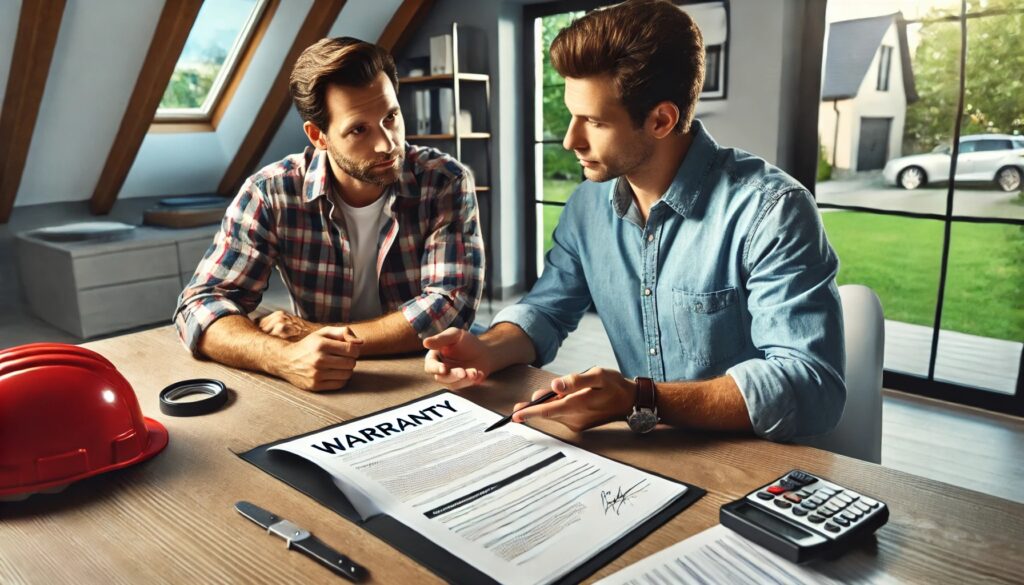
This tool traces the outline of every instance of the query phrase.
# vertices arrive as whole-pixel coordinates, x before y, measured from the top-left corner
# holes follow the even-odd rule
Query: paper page
[[[667,506],[687,490],[684,486],[584,451],[521,424],[511,424],[486,434],[482,431],[501,416],[453,394],[443,393],[275,446],[313,461],[343,482],[361,491],[377,508],[420,533],[497,581],[513,583],[547,583],[570,571]]]
[[[813,568],[797,565],[745,539],[731,530],[719,524],[640,561],[599,581],[597,585],[660,585],[691,584],[702,585],[723,583],[756,585],[767,584],[793,585],[816,584],[838,585],[849,580],[838,581]]]

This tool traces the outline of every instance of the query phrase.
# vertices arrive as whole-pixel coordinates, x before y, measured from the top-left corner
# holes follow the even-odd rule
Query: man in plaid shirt
[[[290,79],[291,95],[304,121],[304,130],[314,147],[264,168],[248,179],[226,213],[218,234],[178,301],[173,320],[187,349],[230,366],[263,371],[309,391],[338,389],[346,384],[359,356],[422,350],[421,340],[450,327],[469,328],[481,297],[484,271],[483,248],[474,183],[468,168],[436,149],[408,146],[396,93],[398,82],[394,61],[381,47],[350,38],[324,39],[306,49],[297,61]],[[254,323],[247,315],[258,306],[275,265],[290,292],[294,314],[277,311]]]

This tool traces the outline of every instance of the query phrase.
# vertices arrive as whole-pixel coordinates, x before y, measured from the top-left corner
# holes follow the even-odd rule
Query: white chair
[[[876,294],[868,287],[861,285],[844,285],[839,288],[844,318],[846,357],[846,376],[847,397],[843,414],[836,428],[826,434],[801,440],[800,443],[867,461],[881,463],[882,401],[881,397],[884,344],[884,322],[882,306]]]

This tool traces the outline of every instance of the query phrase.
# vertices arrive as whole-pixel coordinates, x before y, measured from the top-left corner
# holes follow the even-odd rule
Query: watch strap
[[[330,568],[336,573],[354,582],[358,582],[364,579],[366,575],[365,569],[355,563],[326,544],[315,536],[311,535],[303,539],[290,541],[290,546],[302,552],[326,566]]]
[[[637,387],[635,402],[635,408],[640,409],[647,409],[652,411],[656,409],[656,390],[654,382],[650,377],[636,377],[635,380]]]

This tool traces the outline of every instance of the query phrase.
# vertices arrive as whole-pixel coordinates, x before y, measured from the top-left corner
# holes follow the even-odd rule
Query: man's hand
[[[276,337],[290,341],[299,341],[315,331],[323,327],[323,325],[312,323],[294,315],[279,310],[271,313],[258,320],[257,325],[263,332]]]
[[[456,328],[449,328],[441,333],[423,340],[423,346],[429,350],[425,357],[424,369],[428,373],[434,375],[434,379],[454,389],[459,389],[481,383],[490,372],[488,347],[478,338],[467,331]]]
[[[635,403],[636,383],[622,376],[618,371],[599,368],[592,368],[584,373],[565,376],[552,380],[550,389],[539,389],[531,397],[531,401],[553,390],[558,396],[546,402],[519,411],[513,417],[513,421],[520,423],[536,418],[545,418],[557,421],[576,432],[618,420],[625,420]],[[513,411],[523,408],[527,402],[515,404]]]
[[[351,376],[360,353],[361,340],[347,327],[326,326],[314,331],[302,339],[287,346],[280,358],[277,370],[275,374],[301,389],[313,391],[335,390],[344,387]]]

